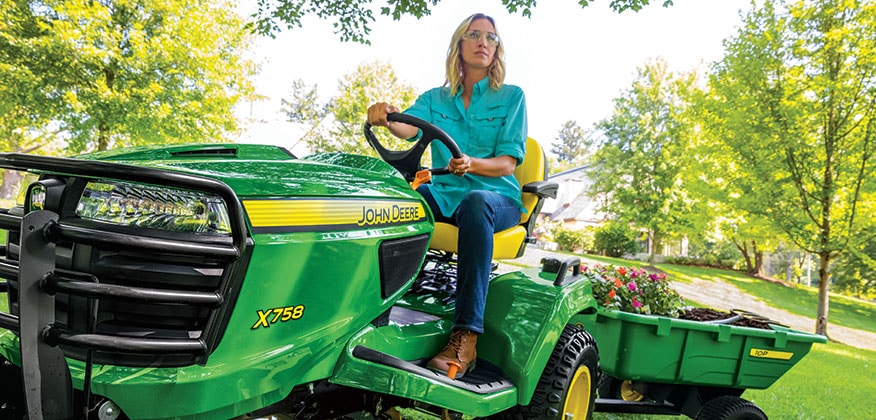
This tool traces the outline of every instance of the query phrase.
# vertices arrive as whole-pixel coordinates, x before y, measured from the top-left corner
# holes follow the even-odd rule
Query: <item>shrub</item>
[[[585,249],[588,247],[585,243],[587,236],[586,231],[578,229],[571,229],[561,225],[557,225],[551,229],[551,234],[553,241],[557,243],[560,250],[573,252],[577,250]]]
[[[636,253],[637,247],[632,230],[626,225],[622,223],[612,222],[608,222],[596,230],[594,237],[594,247],[597,251],[601,252],[610,257],[620,257],[626,254]]]

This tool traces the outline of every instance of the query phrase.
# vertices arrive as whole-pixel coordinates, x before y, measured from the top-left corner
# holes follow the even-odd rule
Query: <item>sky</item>
[[[400,80],[413,86],[419,94],[444,82],[444,62],[452,31],[469,15],[480,11],[493,17],[505,48],[506,83],[521,86],[526,96],[530,136],[539,141],[546,150],[554,143],[563,124],[571,119],[584,129],[611,115],[614,100],[630,87],[638,69],[657,57],[665,59],[673,72],[707,71],[709,65],[723,57],[723,41],[735,35],[742,21],[741,14],[751,8],[749,0],[675,0],[673,6],[664,9],[661,0],[655,0],[639,12],[614,13],[609,7],[609,0],[597,0],[584,9],[574,0],[543,0],[534,7],[530,18],[507,12],[500,0],[443,0],[423,19],[404,15],[399,22],[381,15],[371,24],[370,45],[339,41],[330,21],[307,17],[302,28],[284,29],[275,38],[261,37],[254,42],[253,58],[261,68],[255,87],[265,100],[240,107],[239,114],[246,121],[241,142],[276,144],[287,147],[300,156],[308,154],[297,127],[285,121],[280,109],[281,98],[289,98],[293,81],[300,79],[307,85],[317,85],[322,102],[338,94],[338,81],[362,63],[378,61],[390,64]],[[374,0],[375,5],[386,4],[381,0]]]

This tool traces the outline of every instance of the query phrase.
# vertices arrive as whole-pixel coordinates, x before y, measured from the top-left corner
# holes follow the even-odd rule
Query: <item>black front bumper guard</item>
[[[29,418],[64,419],[74,418],[72,383],[64,353],[59,345],[73,346],[89,350],[86,365],[84,392],[87,409],[90,392],[92,350],[142,354],[190,354],[201,357],[202,363],[218,340],[219,332],[205,333],[199,338],[175,339],[157,339],[116,336],[94,333],[98,299],[119,300],[140,303],[178,303],[215,309],[226,303],[223,293],[198,292],[132,287],[100,283],[98,278],[84,278],[55,271],[55,244],[64,241],[150,252],[172,253],[192,257],[210,257],[227,261],[229,271],[243,255],[248,243],[242,206],[233,190],[221,181],[176,172],[96,161],[0,153],[0,168],[77,176],[94,179],[116,179],[213,193],[222,197],[228,207],[232,236],[230,244],[201,243],[143,236],[132,236],[73,225],[60,221],[57,213],[45,210],[30,212],[21,217],[4,212],[0,213],[0,229],[20,232],[19,261],[0,259],[0,277],[18,282],[19,316],[0,312],[0,327],[18,333],[26,404]],[[93,319],[87,333],[69,331],[55,326],[55,300],[53,295],[58,292],[89,299]],[[8,282],[0,282],[0,293],[8,293],[10,289]],[[226,285],[225,290],[240,289]]]

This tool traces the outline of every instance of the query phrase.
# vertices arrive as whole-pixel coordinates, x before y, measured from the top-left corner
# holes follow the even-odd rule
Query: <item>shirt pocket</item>
[[[444,104],[433,104],[430,110],[431,112],[431,122],[440,128],[447,130],[445,127],[451,127],[459,125],[462,118],[458,111],[456,109],[442,106]]]
[[[471,124],[472,138],[471,151],[470,155],[474,157],[494,157],[500,133],[505,125],[508,115],[508,107],[504,105],[498,105],[483,111],[471,114]]]

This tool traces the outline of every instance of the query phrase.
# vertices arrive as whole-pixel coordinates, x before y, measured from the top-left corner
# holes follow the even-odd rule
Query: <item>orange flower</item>
[[[614,281],[615,286],[618,288],[622,287],[623,285],[623,283],[619,280],[621,279],[615,278]]]
[[[614,299],[616,297],[616,293],[615,290],[610,290],[608,294],[608,296],[610,299]]]
[[[625,276],[627,273],[627,269],[624,267],[620,267],[617,269],[618,273],[622,276]]]

